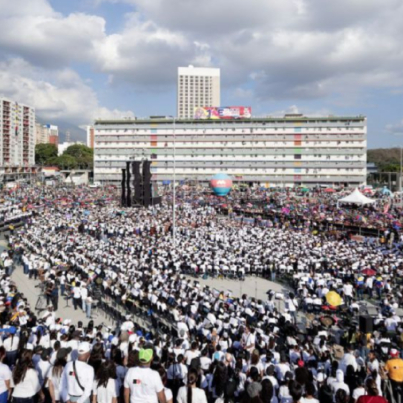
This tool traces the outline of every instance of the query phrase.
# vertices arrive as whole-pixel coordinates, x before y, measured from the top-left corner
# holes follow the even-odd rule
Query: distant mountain
[[[59,143],[66,141],[66,132],[69,131],[70,133],[70,141],[80,141],[86,144],[86,131],[75,125],[67,122],[57,120],[50,122],[44,119],[37,115],[36,121],[42,124],[49,124],[58,126],[59,130]]]

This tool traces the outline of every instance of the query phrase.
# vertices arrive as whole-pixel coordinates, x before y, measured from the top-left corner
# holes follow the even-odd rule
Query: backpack
[[[192,359],[190,363],[190,368],[195,370],[198,371],[201,369],[201,364],[200,357],[196,357]]]

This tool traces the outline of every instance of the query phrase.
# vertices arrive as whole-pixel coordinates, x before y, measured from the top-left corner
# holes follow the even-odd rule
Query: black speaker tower
[[[121,195],[121,205],[122,207],[126,207],[127,206],[126,185],[126,169],[122,169],[122,177],[121,186],[122,190]]]
[[[126,205],[127,207],[131,207],[132,205],[132,201],[130,185],[130,180],[131,176],[130,169],[130,162],[126,162],[126,172],[127,190],[127,201]]]
[[[122,169],[122,194],[121,203],[122,207],[142,206],[147,207],[151,205],[157,205],[161,203],[161,197],[157,196],[157,191],[155,187],[153,192],[153,187],[151,179],[151,162],[147,160],[142,162],[140,161],[126,162],[126,169]],[[131,184],[135,195],[132,198]],[[133,173],[133,181],[131,182],[131,173]]]

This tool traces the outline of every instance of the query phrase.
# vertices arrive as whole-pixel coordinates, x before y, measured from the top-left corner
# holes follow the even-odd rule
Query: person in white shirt
[[[354,355],[354,350],[351,345],[349,345],[346,352],[343,356],[341,361],[340,362],[339,367],[343,372],[345,376],[348,365],[352,365],[354,369],[354,371],[358,371],[358,366],[356,358]]]
[[[192,399],[192,403],[207,403],[207,399],[206,394],[204,390],[196,387],[196,383],[198,378],[198,372],[194,369],[190,369],[188,377],[188,385],[180,388],[178,392],[177,399],[177,403],[188,403],[188,394],[191,393]]]
[[[116,374],[116,368],[115,364],[111,361],[107,361],[102,364],[97,372],[97,378],[94,383],[93,392],[93,396],[92,403],[116,403],[118,396],[118,387],[117,380],[114,378]]]
[[[353,297],[353,288],[352,284],[350,284],[347,280],[347,282],[343,287],[343,292],[345,299],[346,297],[347,303],[350,303]]]
[[[72,291],[73,295],[73,302],[74,308],[76,311],[78,306],[79,306],[81,295],[81,291],[80,287],[76,284],[73,289]]]
[[[200,352],[198,349],[198,345],[197,341],[193,341],[191,345],[191,349],[185,352],[186,365],[190,366],[192,359],[196,358],[200,356]]]
[[[300,401],[300,403],[319,403],[319,400],[314,397],[315,393],[315,387],[313,383],[307,383],[305,387],[305,397],[302,397]]]
[[[49,326],[55,325],[56,316],[55,315],[53,304],[49,304],[47,307],[47,309],[44,313],[42,317],[45,321],[46,326],[51,327]]]
[[[91,345],[87,342],[81,342],[78,348],[78,360],[68,362],[63,371],[60,386],[60,397],[65,402],[89,403],[94,381],[94,370],[87,362],[90,356]]]
[[[11,390],[10,386],[10,382],[12,374],[10,368],[6,365],[3,362],[6,356],[6,352],[3,346],[1,346],[0,349],[0,403],[7,403],[9,394],[10,394]]]
[[[336,372],[336,381],[331,384],[331,387],[334,393],[334,396],[339,389],[343,389],[347,394],[348,395],[350,395],[350,391],[349,387],[344,381],[344,374],[342,370],[340,369],[339,368]]]
[[[124,403],[166,403],[166,399],[164,391],[164,387],[160,376],[158,372],[149,368],[153,358],[153,351],[150,349],[141,349],[139,352],[139,358],[140,366],[131,368],[127,372],[124,382]]]
[[[15,335],[16,330],[15,328],[11,328],[6,339],[4,340],[3,345],[6,351],[7,361],[7,362],[10,367],[14,365],[15,365],[18,352],[18,348],[19,342],[20,341],[19,337]]]
[[[81,288],[80,289],[80,293],[82,304],[82,309],[85,313],[86,311],[86,301],[88,297],[88,291],[85,284],[82,284]]]
[[[34,403],[36,400],[36,395],[39,394],[41,402],[44,398],[44,396],[41,390],[41,386],[37,372],[33,368],[32,360],[33,354],[33,350],[24,350],[14,370],[11,380],[11,386],[13,389],[13,400],[17,403],[23,402],[26,403]]]
[[[69,349],[64,348],[60,348],[57,353],[55,363],[50,369],[48,373],[48,377],[49,391],[52,401],[53,402],[60,402],[60,384],[63,370],[67,362],[67,358],[69,354]]]
[[[252,329],[248,326],[246,326],[245,331],[242,336],[242,345],[245,350],[249,351],[250,354],[252,354],[255,348],[255,340],[254,329]]]
[[[52,349],[44,349],[42,352],[41,356],[41,360],[36,364],[35,368],[38,374],[39,378],[42,388],[47,388],[48,386],[47,379],[49,374],[49,370],[51,367],[51,365],[49,361],[51,350]]]

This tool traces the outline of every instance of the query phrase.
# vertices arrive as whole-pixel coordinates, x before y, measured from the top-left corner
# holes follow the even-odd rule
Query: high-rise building
[[[44,144],[49,143],[49,136],[48,131],[46,128],[46,127],[39,123],[36,123],[35,126],[35,144]]]
[[[94,149],[94,143],[95,133],[94,126],[87,126],[87,139],[86,143],[87,147]]]
[[[5,98],[0,98],[0,166],[17,167],[25,167],[34,165],[35,161],[35,111],[32,107],[15,102]]]
[[[48,131],[49,141],[50,144],[55,144],[57,147],[59,143],[59,137],[58,126],[47,124],[45,126]]]
[[[126,161],[148,159],[152,161],[151,170],[154,181],[162,182],[167,180],[172,181],[174,169],[177,181],[187,180],[207,183],[217,173],[228,173],[235,182],[250,182],[266,186],[290,186],[343,185],[358,186],[366,183],[367,120],[364,116],[344,117],[307,117],[300,115],[287,115],[281,118],[233,118],[189,120],[173,119],[102,120],[95,121],[94,181],[120,185],[121,173]],[[222,113],[227,117],[231,114]]]
[[[179,67],[178,70],[177,95],[177,117],[184,119],[193,119],[194,111],[196,107],[220,106],[220,68],[202,68],[190,66],[188,67]]]

